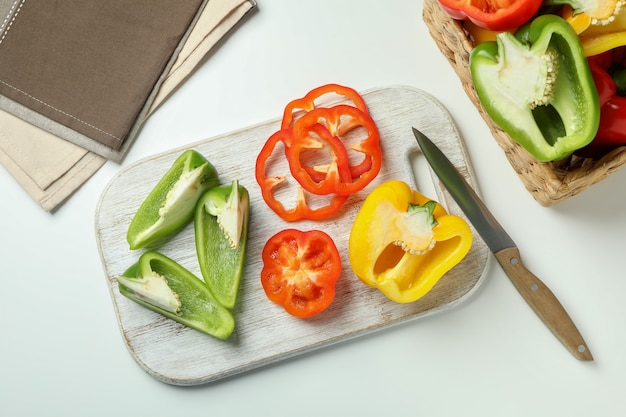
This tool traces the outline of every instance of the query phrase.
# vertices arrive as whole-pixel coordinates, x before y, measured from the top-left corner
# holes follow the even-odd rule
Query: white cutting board
[[[178,385],[193,385],[211,382],[410,320],[449,309],[468,298],[484,279],[490,254],[483,241],[474,232],[474,244],[466,258],[452,270],[422,299],[410,304],[398,304],[389,300],[377,290],[363,285],[350,269],[347,253],[347,243],[352,223],[364,198],[376,185],[391,179],[401,180],[441,203],[453,214],[465,217],[428,167],[412,134],[411,127],[419,129],[434,141],[475,187],[473,173],[457,129],[445,108],[432,96],[411,87],[399,86],[369,90],[362,94],[379,129],[384,157],[381,172],[373,183],[349,199],[338,217],[322,222],[304,221],[289,223],[282,221],[264,202],[254,176],[255,160],[266,139],[280,127],[279,119],[176,149],[141,160],[122,170],[114,177],[102,194],[95,215],[96,236],[105,274],[123,339],[136,362],[149,374],[163,382]],[[125,236],[130,220],[145,197],[183,150],[191,148],[198,150],[216,167],[222,184],[236,178],[250,191],[251,215],[247,258],[238,301],[233,311],[236,321],[235,331],[227,341],[216,339],[186,327],[140,306],[120,295],[115,278],[137,261],[141,251],[129,251]],[[342,255],[343,269],[333,304],[323,313],[306,320],[292,317],[267,299],[260,283],[261,251],[269,237],[285,228],[322,229],[333,238]],[[196,258],[192,223],[177,236],[158,250],[201,277]]]

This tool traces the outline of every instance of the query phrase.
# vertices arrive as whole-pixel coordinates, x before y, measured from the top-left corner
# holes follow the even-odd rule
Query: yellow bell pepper
[[[572,5],[566,4],[562,9],[561,16],[566,19],[579,35],[586,56],[591,56],[596,55],[617,47],[626,45],[626,9],[624,0],[599,0],[584,3],[576,1],[572,1]]]
[[[464,28],[469,34],[474,45],[489,41],[495,41],[499,32],[501,31],[494,31],[483,28],[480,27],[469,20],[464,20],[462,24]]]
[[[472,243],[472,233],[467,223],[460,217],[448,214],[442,206],[409,187],[406,183],[396,180],[391,180],[380,185],[369,194],[359,211],[351,229],[348,248],[350,265],[353,271],[362,282],[369,286],[377,288],[390,299],[399,303],[413,302],[428,293],[444,274],[460,262],[470,250]]]

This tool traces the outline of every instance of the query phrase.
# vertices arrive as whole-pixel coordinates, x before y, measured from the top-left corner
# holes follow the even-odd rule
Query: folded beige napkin
[[[4,111],[0,111],[0,162],[38,204],[47,211],[52,211],[66,200],[106,162],[105,158],[74,144],[59,138]],[[193,71],[205,56],[222,37],[239,22],[246,13],[256,6],[255,0],[209,0],[202,12],[157,92],[155,98],[144,119],[148,117]],[[25,0],[17,1],[0,0],[0,6],[10,4],[11,7],[17,7]],[[4,23],[0,19],[0,32]]]

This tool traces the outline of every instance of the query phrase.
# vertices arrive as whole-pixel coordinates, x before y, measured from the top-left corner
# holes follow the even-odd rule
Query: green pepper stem
[[[437,205],[438,204],[434,201],[431,200],[422,205],[410,203],[407,212],[412,219],[415,216],[424,216],[423,224],[425,224],[431,229],[435,227],[438,223],[434,215],[434,211]]]

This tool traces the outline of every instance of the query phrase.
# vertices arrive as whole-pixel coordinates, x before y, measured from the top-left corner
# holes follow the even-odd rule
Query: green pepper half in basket
[[[538,160],[544,162],[562,159],[591,142],[595,136],[599,123],[599,99],[587,61],[576,33],[564,19],[555,15],[541,15],[515,33],[503,32],[497,36],[496,41],[480,43],[472,52],[470,58],[470,68],[474,85],[481,103],[490,118],[512,138]]]

